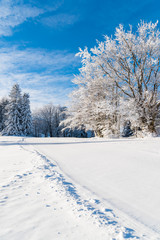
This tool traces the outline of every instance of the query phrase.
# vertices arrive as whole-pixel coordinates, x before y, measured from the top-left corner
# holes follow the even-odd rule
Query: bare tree
[[[42,136],[44,135],[46,137],[50,136],[51,137],[59,137],[61,134],[62,127],[58,126],[60,125],[61,117],[61,113],[63,109],[63,108],[59,106],[55,106],[51,103],[50,103],[37,110],[33,112],[33,123],[34,135],[37,136]]]
[[[55,113],[55,109],[56,109],[54,105],[51,103],[47,105],[46,105],[42,108],[40,112],[41,112],[41,115],[42,117],[45,121],[46,125],[48,129],[49,135],[51,137],[53,137],[54,121]]]

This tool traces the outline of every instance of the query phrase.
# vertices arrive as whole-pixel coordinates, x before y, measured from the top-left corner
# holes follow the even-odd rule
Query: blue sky
[[[86,46],[90,48],[96,44],[96,39],[103,40],[103,35],[113,35],[116,27],[122,23],[126,28],[130,24],[135,27],[140,20],[153,21],[159,20],[160,14],[160,4],[159,0],[74,0],[1,0],[0,3],[0,97],[6,96],[15,82],[18,82],[23,90],[30,93],[31,98],[32,108],[52,102],[55,104],[65,105],[68,99],[68,95],[72,90],[74,86],[72,82],[74,74],[78,74],[78,69],[81,65],[79,57],[74,57],[80,46],[82,49]]]

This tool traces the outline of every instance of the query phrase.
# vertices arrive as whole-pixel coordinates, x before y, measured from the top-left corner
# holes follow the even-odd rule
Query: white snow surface
[[[0,240],[29,240],[48,240],[52,239],[71,240],[114,240],[133,239],[156,240],[160,239],[160,138],[132,139],[115,139],[111,140],[94,138],[90,139],[60,138],[33,138],[11,137],[0,137]]]

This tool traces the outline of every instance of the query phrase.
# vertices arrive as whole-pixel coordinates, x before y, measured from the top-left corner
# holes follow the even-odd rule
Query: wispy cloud
[[[64,14],[57,14],[47,17],[41,19],[42,24],[43,24],[49,27],[56,28],[61,28],[65,27],[69,25],[73,25],[74,23],[78,21],[78,15]]]
[[[15,47],[5,48],[1,48],[0,51],[0,72],[6,68],[8,69],[8,64],[11,71],[22,68],[21,69],[22,72],[25,68],[25,71],[30,71],[30,70],[34,71],[39,70],[53,71],[64,68],[64,67],[74,63],[75,58],[73,54],[66,51],[49,51],[42,49],[35,49],[31,48],[25,49],[24,50],[14,46]]]
[[[46,13],[51,13],[55,15],[44,17],[40,17],[38,21],[42,23],[44,25],[55,28],[60,28],[65,26],[74,24],[78,19],[77,15],[63,14],[54,14],[57,9],[63,4],[62,0],[57,1],[55,0],[54,3],[49,2],[49,4],[46,0],[46,3],[42,5],[36,1],[28,1],[28,4],[24,3],[24,1],[22,0],[1,0],[0,3],[0,36],[9,36],[13,34],[13,29],[19,25],[31,19],[34,19]]]
[[[19,25],[31,18],[34,18],[38,16],[43,13],[44,13],[45,10],[31,5],[29,4],[23,4],[23,1],[17,0],[1,0],[0,3],[0,36],[7,36],[12,35],[13,28],[14,28]]]
[[[37,107],[37,103],[40,105],[51,101],[55,103],[64,103],[67,98],[68,93],[71,91],[71,87],[72,85],[71,81],[73,78],[72,70],[79,64],[78,60],[75,58],[74,54],[63,51],[53,51],[49,52],[42,49],[29,49],[19,50],[18,47],[13,47],[11,48],[1,48],[0,51],[0,97],[8,95],[10,89],[15,82],[18,82],[22,88],[30,93],[31,97],[32,105]]]

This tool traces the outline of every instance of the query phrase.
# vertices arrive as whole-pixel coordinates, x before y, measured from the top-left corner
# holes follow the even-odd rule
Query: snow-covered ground
[[[139,239],[157,240],[160,239],[160,138],[142,139],[123,139],[119,140],[95,139],[55,138],[32,138],[10,137],[0,137],[0,240],[17,240],[21,239],[25,240],[48,240],[52,239],[71,240],[104,240]]]

